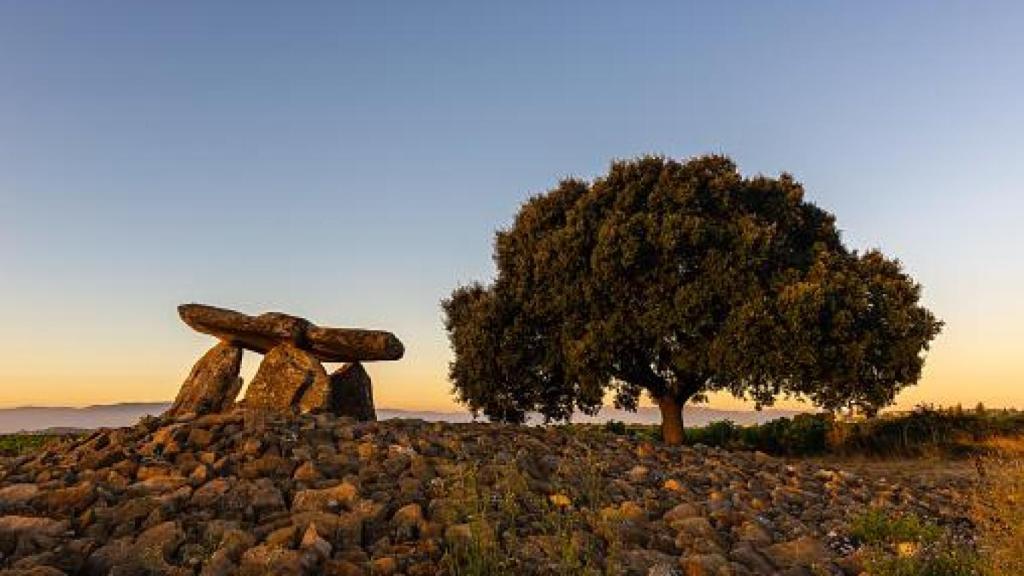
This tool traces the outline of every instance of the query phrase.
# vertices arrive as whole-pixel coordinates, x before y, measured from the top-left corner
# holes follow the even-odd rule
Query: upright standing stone
[[[199,415],[227,411],[236,399],[242,384],[239,375],[240,366],[243,350],[225,342],[221,342],[205,353],[194,366],[179,392],[174,403],[167,413],[172,416],[191,414]]]
[[[245,405],[247,410],[278,412],[309,411],[313,399],[326,396],[329,388],[329,379],[322,365],[313,355],[290,344],[284,344],[271,349],[263,359],[245,395]],[[301,401],[308,397],[308,402]]]
[[[341,416],[349,416],[361,421],[375,421],[376,417],[372,393],[372,385],[371,380],[361,363],[355,362],[343,366],[330,375],[330,403],[328,407],[329,411]]]

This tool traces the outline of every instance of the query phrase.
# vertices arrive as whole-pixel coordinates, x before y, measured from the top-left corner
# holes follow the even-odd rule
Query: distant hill
[[[132,425],[145,415],[157,415],[168,409],[169,403],[130,403],[91,406],[79,408],[67,407],[24,407],[0,409],[0,433],[51,431],[55,429],[79,430],[106,427],[118,427]],[[730,420],[738,424],[748,424],[759,423],[781,417],[789,417],[801,412],[792,410],[765,410],[760,412],[747,410],[727,410],[696,406],[686,407],[684,418],[687,426],[701,426],[713,421]],[[583,423],[604,422],[612,419],[628,423],[656,424],[660,418],[657,408],[641,408],[634,413],[605,406],[597,416],[577,415],[572,421]],[[466,412],[420,411],[380,408],[377,412],[379,419],[401,418],[451,422],[469,422],[473,420],[472,415]]]
[[[103,427],[114,427],[127,426],[135,423],[144,415],[159,414],[168,407],[170,403],[124,403],[120,404],[90,406],[81,408],[65,407],[24,407],[0,409],[0,433],[10,433],[24,431],[40,431],[50,429],[89,429]]]

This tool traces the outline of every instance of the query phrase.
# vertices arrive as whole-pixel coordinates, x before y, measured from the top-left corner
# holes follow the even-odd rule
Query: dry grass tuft
[[[978,469],[981,477],[975,509],[975,517],[978,529],[980,555],[989,574],[997,575],[1024,575],[1024,439],[1018,439],[1004,447],[1012,449],[1000,455],[979,461]]]

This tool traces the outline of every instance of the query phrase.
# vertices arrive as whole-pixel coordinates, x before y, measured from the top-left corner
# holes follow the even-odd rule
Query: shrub
[[[778,455],[799,456],[832,453],[850,455],[914,457],[933,453],[945,456],[960,456],[986,452],[994,439],[1024,436],[1024,413],[1006,410],[990,410],[981,412],[920,406],[908,413],[884,415],[869,420],[848,422],[839,420],[826,413],[796,415],[792,418],[779,418],[759,425],[741,426],[729,421],[714,422],[700,428],[689,428],[686,432],[687,443],[761,451]]]
[[[870,545],[889,545],[905,542],[932,543],[938,540],[942,533],[941,529],[935,525],[921,520],[915,515],[891,516],[879,509],[873,509],[855,518],[850,528],[850,535],[859,542]]]
[[[697,428],[691,428],[686,430],[686,439],[689,444],[702,444],[714,446],[733,446],[737,444],[740,428],[731,421],[725,420],[713,422],[703,427]]]
[[[892,515],[878,509],[869,511],[854,519],[850,528],[850,535],[865,547],[865,567],[872,576],[973,576],[981,573],[980,557],[969,546],[957,541],[953,534],[932,523],[911,515]]]
[[[7,435],[0,435],[0,456],[19,456],[40,450],[50,444],[59,441],[64,438],[63,436],[48,434],[11,434]]]
[[[612,433],[616,435],[625,435],[627,432],[627,428],[625,423],[620,421],[614,420],[608,420],[604,425],[605,431]]]

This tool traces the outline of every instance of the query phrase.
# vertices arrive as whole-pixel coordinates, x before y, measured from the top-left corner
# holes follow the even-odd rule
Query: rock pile
[[[217,337],[221,340],[196,363],[169,411],[172,416],[201,415],[224,412],[233,406],[242,384],[239,374],[243,348],[266,355],[246,393],[244,404],[251,411],[280,413],[322,411],[363,420],[375,420],[371,382],[361,362],[400,359],[404,353],[403,345],[393,334],[384,331],[321,327],[302,318],[280,313],[266,313],[255,317],[230,310],[197,304],[186,304],[178,308],[181,319],[195,330]],[[330,376],[325,370],[321,361],[347,363]]]
[[[930,484],[924,478],[911,484],[873,479],[808,463],[790,463],[760,454],[696,447],[667,448],[593,428],[523,427],[488,424],[459,425],[413,421],[360,422],[326,413],[280,415],[248,423],[245,409],[199,416],[150,418],[131,428],[100,431],[36,455],[0,463],[0,574],[37,576],[82,575],[407,575],[464,574],[469,566],[490,574],[751,575],[857,574],[860,569],[857,547],[846,536],[849,519],[871,506],[890,507],[949,524],[963,514],[963,487]]]

